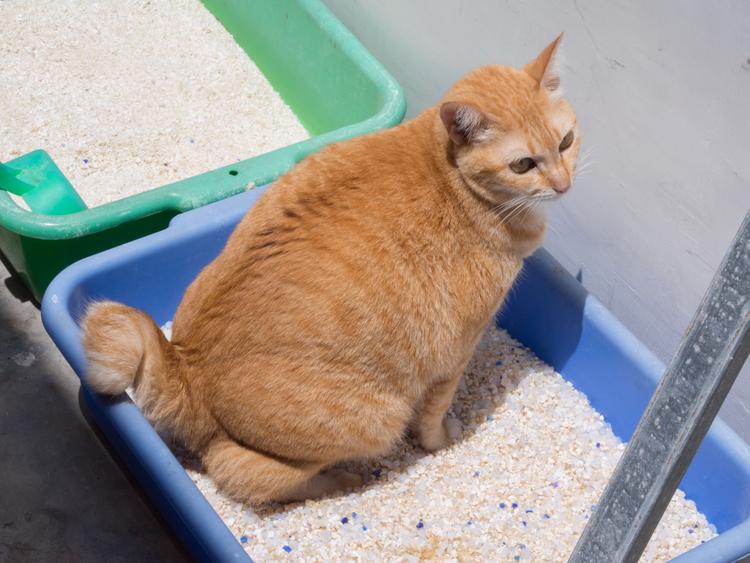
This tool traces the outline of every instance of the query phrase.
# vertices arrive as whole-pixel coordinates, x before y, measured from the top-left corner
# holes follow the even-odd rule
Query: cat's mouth
[[[559,190],[555,188],[550,187],[534,195],[535,199],[542,201],[552,201],[560,199],[563,195],[569,191],[570,186],[563,190]]]

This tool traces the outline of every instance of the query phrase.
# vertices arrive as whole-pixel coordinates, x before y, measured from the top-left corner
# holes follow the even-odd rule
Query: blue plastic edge
[[[200,561],[249,561],[248,555],[197,488],[168,448],[135,406],[125,397],[111,401],[89,393],[84,389],[84,395],[93,417],[146,492],[193,556]],[[187,235],[195,236],[228,233],[267,187],[262,187],[177,216],[165,230],[82,260],[68,267],[53,280],[42,300],[42,318],[46,329],[80,378],[83,372],[84,360],[78,326],[70,306],[76,292],[95,273],[147,253],[151,254],[167,248]],[[664,369],[663,364],[545,251],[541,250],[528,261],[527,267],[550,282],[571,309],[580,312],[587,330],[599,330],[602,336],[616,343],[651,381],[655,387]],[[709,561],[730,563],[750,553],[750,518],[680,556],[675,561],[686,563]],[[729,456],[733,455],[743,467],[747,465],[748,446],[721,421],[717,419],[708,434]],[[565,364],[550,362],[565,374]],[[507,327],[510,333],[518,337],[511,327]],[[512,307],[513,294],[509,298]]]
[[[224,562],[253,561],[248,555],[187,474],[161,438],[128,397],[110,399],[88,392],[84,385],[83,394],[92,416],[141,486],[190,553],[199,561]],[[167,247],[175,239],[186,232],[197,233],[208,233],[228,223],[236,224],[265,189],[264,187],[176,216],[167,229],[84,259],[66,268],[51,283],[42,300],[42,320],[45,328],[79,377],[84,373],[85,360],[77,321],[72,315],[69,305],[75,292],[90,274],[110,265],[114,261],[123,261],[137,256],[144,250],[152,251]]]

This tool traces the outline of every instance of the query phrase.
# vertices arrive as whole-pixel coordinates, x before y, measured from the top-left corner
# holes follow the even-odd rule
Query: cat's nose
[[[554,191],[560,194],[562,194],[566,192],[570,189],[571,185],[570,181],[566,179],[566,180],[555,181],[552,187],[553,187]]]

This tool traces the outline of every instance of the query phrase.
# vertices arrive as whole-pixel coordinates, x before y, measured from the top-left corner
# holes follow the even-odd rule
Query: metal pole
[[[718,412],[750,351],[750,213],[748,213],[682,340],[678,350],[643,415],[597,506],[570,558],[569,563],[614,563],[638,561],[701,442]]]

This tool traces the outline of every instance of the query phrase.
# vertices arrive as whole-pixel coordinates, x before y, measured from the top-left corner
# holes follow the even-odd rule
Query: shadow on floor
[[[87,424],[78,402],[79,381],[43,329],[39,312],[28,295],[0,264],[0,336],[0,562],[94,562],[187,561],[187,556],[175,543],[162,523],[154,515],[123,469],[114,461],[101,439]]]

